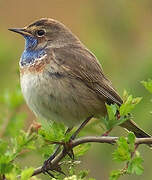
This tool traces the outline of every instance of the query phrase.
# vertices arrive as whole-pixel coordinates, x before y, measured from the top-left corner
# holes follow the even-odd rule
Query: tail
[[[147,138],[152,137],[152,136],[147,133],[138,126],[134,121],[130,120],[126,121],[122,124],[120,126],[128,130],[128,131],[132,131],[135,135],[137,138]],[[146,144],[151,148],[152,148],[152,144]]]
[[[129,131],[132,131],[135,135],[137,138],[147,138],[152,137],[152,136],[148,134],[143,130],[139,127],[138,126],[134,121],[130,120],[127,121],[126,120],[123,124],[119,125],[121,126]]]

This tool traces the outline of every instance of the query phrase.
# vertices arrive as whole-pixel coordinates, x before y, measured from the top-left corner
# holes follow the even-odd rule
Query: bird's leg
[[[74,140],[79,133],[86,125],[92,118],[94,116],[91,116],[89,117],[84,121],[83,122],[73,134],[70,139],[73,140]]]
[[[83,120],[83,122],[77,129],[70,138],[69,142],[67,143],[65,143],[64,147],[64,151],[68,154],[71,159],[74,159],[74,153],[72,147],[71,149],[71,144],[72,140],[74,140],[79,133],[86,125],[91,119],[93,116],[88,117],[84,122]]]

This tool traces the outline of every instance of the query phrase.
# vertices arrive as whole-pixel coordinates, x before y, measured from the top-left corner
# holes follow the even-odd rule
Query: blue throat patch
[[[31,36],[24,36],[25,40],[25,48],[21,57],[20,62],[21,66],[24,66],[34,63],[35,60],[40,58],[46,54],[45,50],[43,49],[39,49],[35,50],[36,47],[38,43],[37,39]]]

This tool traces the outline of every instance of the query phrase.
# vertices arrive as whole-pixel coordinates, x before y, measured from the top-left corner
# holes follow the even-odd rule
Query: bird
[[[71,128],[74,126],[78,125],[90,117],[101,117],[107,115],[106,104],[116,104],[121,107],[123,101],[120,96],[104,73],[102,67],[97,58],[91,51],[87,49],[85,45],[81,42],[77,36],[72,33],[70,29],[60,22],[50,18],[42,18],[22,28],[11,28],[9,30],[22,35],[25,39],[25,48],[21,56],[19,64],[20,68],[20,79],[21,89],[26,102],[29,107],[34,113],[36,116],[41,117],[49,121],[52,120],[56,122],[63,122],[67,127]],[[140,138],[143,137],[149,137],[151,136],[144,131],[132,120],[128,120],[120,125],[130,131],[134,132],[135,136]]]

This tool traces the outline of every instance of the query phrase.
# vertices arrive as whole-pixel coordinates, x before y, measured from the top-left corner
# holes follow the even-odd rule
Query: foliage
[[[137,175],[141,175],[143,172],[143,165],[142,167],[143,160],[138,151],[136,151],[135,146],[135,136],[132,132],[128,134],[128,138],[120,137],[118,141],[117,142],[117,148],[114,152],[113,155],[113,159],[116,161],[121,163],[122,162],[126,164],[126,165],[123,169],[117,170],[112,171],[110,175],[110,180],[116,180],[121,176],[127,174],[131,174],[135,173]]]
[[[0,178],[1,180],[5,174],[6,179],[13,180],[17,179],[17,176],[20,176],[21,180],[25,180],[32,179],[39,180],[35,177],[30,178],[34,171],[33,167],[22,168],[18,160],[22,157],[23,158],[33,152],[39,153],[39,156],[45,158],[41,160],[42,162],[46,159],[53,153],[56,148],[55,142],[61,143],[68,142],[74,130],[72,132],[65,134],[66,129],[64,124],[43,122],[41,126],[38,123],[31,125],[28,131],[23,130],[26,117],[26,115],[21,112],[21,107],[23,103],[23,98],[21,94],[20,89],[17,87],[15,91],[11,92],[7,90],[0,96],[0,105],[3,107],[1,111],[0,122]],[[120,137],[117,142],[117,147],[113,153],[113,160],[121,164],[124,163],[125,165],[123,169],[117,170],[113,170],[110,174],[109,180],[117,180],[121,176],[127,174],[132,174],[141,175],[143,172],[143,165],[142,167],[143,160],[139,153],[136,149],[135,140],[135,135],[129,132],[127,137]],[[106,104],[108,115],[101,119],[106,128],[106,132],[126,121],[131,117],[130,113],[140,101],[142,98],[134,98],[125,91],[124,94],[124,104],[120,107],[114,104],[110,105]],[[59,179],[70,180],[95,180],[92,178],[88,178],[88,171],[85,170],[77,171],[76,166],[81,163],[79,160],[80,156],[84,156],[84,155],[90,148],[91,144],[82,144],[74,148],[75,160],[71,161],[70,157],[67,157],[61,162],[65,169],[68,167],[69,171],[66,178],[63,174],[55,173],[55,177],[51,180]],[[147,89],[152,93],[152,84],[150,79],[148,82],[142,82]],[[118,112],[120,112],[120,117],[118,117]]]
[[[102,118],[102,120],[104,124],[105,125],[107,130],[109,130],[116,126],[120,125],[121,124],[131,118],[131,117],[130,113],[141,100],[143,98],[139,97],[133,98],[133,96],[132,95],[128,95],[128,94],[125,90],[123,96],[124,102],[119,108],[119,106],[115,104],[111,104],[111,105],[106,104],[108,115]],[[119,111],[120,115],[120,117],[117,116]],[[118,120],[119,117],[119,122]]]
[[[24,170],[23,170],[21,174],[21,180],[26,180],[30,178],[34,171],[34,168],[28,168]]]

